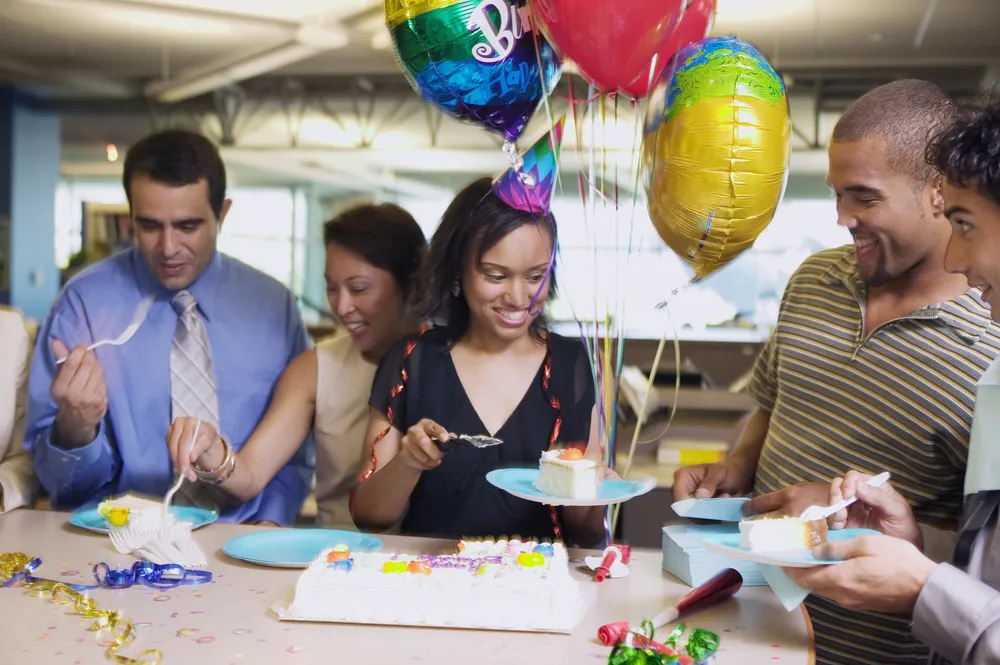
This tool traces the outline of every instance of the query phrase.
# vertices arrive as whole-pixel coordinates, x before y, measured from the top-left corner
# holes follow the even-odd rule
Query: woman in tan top
[[[189,448],[197,419],[177,418],[167,432],[172,463],[192,480],[214,483],[241,503],[258,494],[302,444],[313,426],[316,446],[316,497],[321,525],[354,528],[347,503],[349,493],[356,483],[369,413],[368,401],[378,362],[392,343],[420,327],[408,307],[415,290],[415,279],[426,251],[426,238],[410,214],[393,204],[359,206],[343,213],[325,225],[327,295],[330,307],[347,332],[327,339],[292,361],[280,378],[271,405],[254,433],[237,455],[209,424],[201,422],[195,446]]]
[[[35,477],[32,458],[23,449],[28,375],[31,353],[29,337],[21,314],[12,310],[0,309],[0,348],[5,349],[0,356],[0,515],[22,506],[33,506],[39,483]],[[363,420],[367,425],[367,409]]]

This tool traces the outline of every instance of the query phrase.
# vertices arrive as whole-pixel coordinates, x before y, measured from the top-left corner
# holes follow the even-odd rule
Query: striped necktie
[[[171,303],[178,315],[178,320],[171,348],[170,363],[172,420],[184,416],[195,417],[213,426],[219,433],[218,401],[217,388],[207,334],[204,323],[198,313],[196,300],[188,290],[182,290],[175,295]],[[190,482],[186,480],[176,496],[187,504],[205,508],[218,509],[218,502],[211,499],[203,484]]]

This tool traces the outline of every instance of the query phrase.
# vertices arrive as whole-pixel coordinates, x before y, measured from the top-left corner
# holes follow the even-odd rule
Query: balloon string
[[[666,343],[668,330],[666,327],[658,345],[640,402],[636,423],[629,449],[624,471],[621,477],[626,480],[630,473],[637,445],[643,445],[661,440],[669,429],[678,409],[681,380],[681,362],[680,345],[675,321],[670,314],[669,306],[664,306],[673,336],[675,363],[675,377],[674,396],[670,414],[664,427],[656,436],[648,440],[638,441],[646,418],[648,402]],[[612,522],[612,530],[616,527],[620,511],[621,503],[615,506]],[[675,294],[683,287],[676,289]]]

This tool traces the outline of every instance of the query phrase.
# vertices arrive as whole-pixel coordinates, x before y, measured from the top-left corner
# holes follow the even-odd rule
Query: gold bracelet
[[[235,455],[233,450],[229,443],[224,439],[220,437],[225,449],[224,459],[219,466],[213,469],[204,469],[195,462],[193,466],[200,481],[210,484],[217,485],[226,481],[232,474],[235,468]]]

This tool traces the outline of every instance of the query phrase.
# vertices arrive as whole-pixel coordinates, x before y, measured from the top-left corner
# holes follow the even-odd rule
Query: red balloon
[[[675,31],[665,42],[657,54],[654,76],[650,78],[650,70],[651,62],[634,82],[620,89],[619,93],[634,100],[648,96],[651,79],[654,87],[659,80],[664,69],[674,54],[688,44],[705,39],[712,30],[716,9],[716,0],[688,0],[688,5]]]
[[[652,58],[675,31],[687,0],[530,0],[532,15],[551,43],[563,56],[574,61],[585,79],[601,91],[616,91],[632,83],[648,66]]]

